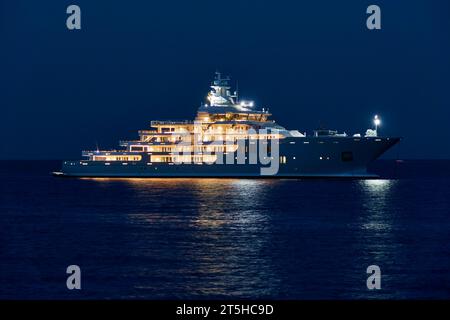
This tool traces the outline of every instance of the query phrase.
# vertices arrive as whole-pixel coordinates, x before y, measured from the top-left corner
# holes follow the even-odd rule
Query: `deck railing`
[[[181,125],[194,124],[194,121],[188,120],[176,121],[166,120],[168,121],[164,121],[154,120],[156,121],[151,121],[151,126],[168,125]]]

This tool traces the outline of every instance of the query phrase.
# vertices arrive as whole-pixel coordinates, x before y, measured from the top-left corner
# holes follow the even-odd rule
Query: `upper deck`
[[[194,124],[194,121],[190,120],[182,120],[178,121],[166,120],[167,121],[161,120],[154,120],[156,121],[151,121],[150,124],[151,127],[170,126],[181,126],[190,125]]]

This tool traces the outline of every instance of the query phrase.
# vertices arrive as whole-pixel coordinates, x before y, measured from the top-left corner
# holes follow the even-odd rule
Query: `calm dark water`
[[[48,174],[59,167],[58,162],[38,161],[11,162],[3,161],[0,166],[0,299],[84,299],[95,298],[148,299],[180,298],[185,299],[246,298],[305,299],[450,298],[450,161],[406,161],[400,164],[387,161],[377,163],[373,168],[389,179],[353,181],[300,180],[132,179],[126,180],[93,179],[87,180],[54,178]],[[82,291],[66,290],[66,267],[73,263],[82,268]],[[382,290],[369,291],[366,286],[366,267],[373,264],[379,265],[382,273]]]

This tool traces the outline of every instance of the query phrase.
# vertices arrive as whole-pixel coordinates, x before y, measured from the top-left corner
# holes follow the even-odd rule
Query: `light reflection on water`
[[[231,225],[237,228],[244,228],[248,231],[253,231],[257,232],[261,225],[267,224],[267,216],[263,212],[255,209],[264,206],[264,200],[265,188],[268,182],[252,180],[239,180],[218,181],[212,181],[205,183],[200,183],[198,188],[195,193],[196,201],[198,205],[198,218],[193,222],[197,227],[212,228],[219,227],[225,224]],[[235,208],[231,210],[228,208]]]
[[[55,272],[72,262],[82,266],[86,276],[83,292],[76,298],[111,299],[135,298],[146,299],[177,298],[187,299],[242,298],[309,299],[449,298],[450,235],[448,174],[443,177],[441,172],[450,172],[449,163],[422,162],[404,169],[403,175],[410,178],[395,180],[251,180],[227,179],[56,179],[47,174],[52,164],[27,165],[36,172],[24,174],[24,164],[7,166],[0,204],[0,215],[9,226],[0,233],[2,240],[1,260],[6,262],[1,273],[6,281],[0,297],[27,299],[73,299],[75,294],[54,283]],[[382,290],[370,291],[366,288],[366,267],[373,264],[380,265],[382,273]],[[437,166],[433,176],[428,176],[429,171]]]
[[[267,182],[252,180],[228,180],[226,181],[212,181],[208,183],[201,183],[195,193],[198,214],[191,223],[191,227],[197,229],[195,239],[205,244],[200,249],[201,255],[191,251],[193,259],[198,258],[198,272],[202,274],[215,274],[219,275],[220,280],[213,286],[203,288],[204,293],[212,295],[226,295],[231,285],[235,295],[249,296],[254,294],[245,287],[261,286],[264,282],[264,289],[260,291],[258,295],[270,295],[275,289],[278,282],[274,273],[270,257],[264,254],[263,249],[268,246],[270,222],[267,211],[258,209],[264,207],[264,197]],[[242,270],[243,274],[252,274],[252,277],[241,276],[237,275],[229,270]],[[252,241],[242,241],[242,239],[252,239]]]
[[[371,293],[364,291],[367,266],[374,264],[381,266],[385,281],[389,281],[389,274],[402,251],[397,235],[395,195],[399,180],[314,181],[284,180],[225,179],[89,179],[111,192],[127,203],[121,205],[127,231],[124,237],[133,239],[126,252],[134,259],[151,260],[145,263],[135,263],[138,277],[132,288],[138,291],[137,297],[213,298],[274,297],[325,297],[358,298],[376,297]],[[346,291],[340,286],[349,283],[355,284]],[[383,298],[389,298],[393,294],[385,290]],[[335,271],[342,275],[342,279],[336,279]]]
[[[172,266],[167,266],[176,277],[185,277],[183,288],[199,295],[214,296],[269,296],[275,294],[279,283],[270,256],[263,251],[270,245],[270,212],[266,210],[266,195],[271,186],[278,184],[277,180],[233,179],[93,179],[101,183],[124,183],[132,189],[130,201],[139,203],[140,211],[127,214],[130,223],[148,232],[135,235],[140,244],[132,255],[161,255],[161,248],[155,250],[155,240],[160,247],[163,242],[166,250],[163,255],[172,262]],[[138,290],[153,290],[153,283],[139,283]],[[183,265],[180,261],[189,261],[189,266]],[[154,238],[156,233],[164,239]],[[254,287],[259,287],[258,292],[254,291]],[[210,280],[201,281],[198,277]]]
[[[392,190],[395,186],[396,180],[375,179],[373,180],[363,180],[359,182],[362,187],[362,189],[364,196],[362,197],[364,210],[361,213],[361,228],[366,231],[387,231],[391,230],[393,217],[390,208],[390,201]]]
[[[375,195],[375,194],[380,195],[386,195],[387,192],[394,186],[397,181],[396,180],[382,179],[369,179],[367,180],[361,180],[359,181],[361,185],[362,185],[364,190]]]
[[[401,249],[396,239],[395,214],[395,210],[392,201],[392,195],[395,191],[397,180],[374,179],[376,180],[363,180],[359,181],[361,191],[361,195],[360,199],[362,207],[358,214],[355,225],[353,229],[355,233],[355,250],[357,250],[358,257],[356,265],[363,275],[369,265],[377,265],[381,268],[382,276],[382,288],[390,285],[391,279],[389,274],[393,272],[394,265],[398,259],[397,254]],[[366,298],[372,295],[373,299],[381,296],[371,292],[367,292],[354,295],[348,295],[354,298]],[[395,297],[391,292],[385,291],[383,298],[388,299]]]

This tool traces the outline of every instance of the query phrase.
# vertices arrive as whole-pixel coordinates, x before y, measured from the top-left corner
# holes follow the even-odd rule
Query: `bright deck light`
[[[381,119],[377,116],[379,115],[375,115],[374,119],[374,123],[376,127],[380,126],[381,123]]]

